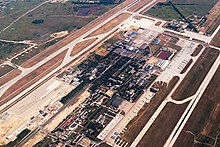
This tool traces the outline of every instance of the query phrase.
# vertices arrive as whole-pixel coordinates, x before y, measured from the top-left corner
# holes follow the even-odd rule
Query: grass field
[[[28,47],[28,45],[22,44],[7,43],[3,42],[0,41],[0,60],[4,60],[9,57],[22,50],[23,50],[23,49]]]
[[[188,16],[194,14],[198,14],[196,15],[202,16],[206,15],[217,2],[219,0],[208,0],[210,1],[204,0],[172,0],[172,1],[183,15],[187,17]],[[144,12],[144,14],[149,15],[167,20],[176,19],[178,19],[180,16],[173,10],[172,6],[168,5],[160,5],[158,4],[156,5],[146,12]]]
[[[30,0],[28,1],[11,1],[7,7],[5,9],[1,10],[0,11],[0,30],[7,26],[8,24],[17,18],[21,15],[26,12],[30,9],[34,7],[38,4],[42,2],[42,0]]]
[[[31,40],[39,44],[43,43],[51,39],[50,35],[53,33],[66,30],[70,32],[81,28],[104,13],[116,6],[116,4],[104,5],[95,5],[97,6],[86,4],[72,4],[70,1],[65,3],[47,3],[35,10],[31,12],[22,18],[6,30],[0,34],[0,39],[11,40]],[[7,26],[17,18],[43,1],[39,0],[34,1],[34,0],[22,2],[11,2],[9,7],[3,11],[0,15],[0,31]],[[11,43],[6,45],[1,45],[4,44],[0,42],[0,59],[4,60],[5,58],[10,56],[21,51],[24,48]],[[30,54],[30,58],[51,45],[40,45],[38,51],[37,49]],[[22,61],[14,59],[13,62],[19,65],[26,60],[26,57],[20,57]],[[78,13],[84,13],[85,10],[86,16],[79,16]],[[93,10],[94,8],[99,10]]]
[[[14,68],[8,65],[2,65],[4,66],[0,66],[0,78],[6,74],[14,69]]]
[[[93,11],[86,16],[78,16],[77,14],[81,7],[85,7],[85,5],[77,5],[70,3],[72,2],[67,2],[65,3],[52,3],[54,4],[49,3],[45,4],[39,8],[28,14],[17,22],[16,24],[12,25],[9,29],[4,32],[0,34],[0,38],[4,39],[15,40],[40,40],[40,39],[44,40],[49,37],[51,33],[57,32],[65,30],[70,31],[76,29],[78,29],[82,27],[99,16],[100,15],[114,7],[116,5],[110,5],[106,6],[104,5],[97,11]],[[11,17],[15,18],[13,17],[14,13],[12,16],[2,18],[4,23],[7,24],[12,20]],[[37,20],[40,20],[44,22],[39,23],[35,23],[33,22]],[[5,25],[0,23],[0,28]],[[88,8],[89,10],[89,5]]]

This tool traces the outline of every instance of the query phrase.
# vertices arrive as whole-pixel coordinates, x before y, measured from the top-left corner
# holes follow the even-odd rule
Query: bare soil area
[[[212,45],[220,48],[220,29],[214,37],[210,44]]]
[[[13,98],[13,97],[17,95],[27,88],[31,86],[31,85],[35,83],[43,77],[49,73],[61,64],[65,55],[67,51],[66,49],[65,51],[64,51],[49,61],[41,66],[24,77],[20,79],[8,89],[7,90],[2,96],[0,101],[0,105],[2,105],[6,102]]]
[[[2,65],[4,66],[0,66],[0,77],[4,76],[5,75],[14,69],[14,68],[8,65]]]
[[[186,108],[188,105],[188,103],[187,103],[180,105],[174,104],[172,103],[168,103],[156,119],[155,121],[143,137],[142,139],[137,146],[138,147],[145,147],[143,146],[152,147],[162,147],[165,143],[172,131],[176,125],[178,121],[184,112]]]
[[[207,19],[204,25],[205,31],[207,34],[212,34],[216,29],[219,25],[220,23],[220,10],[219,12],[220,6],[220,1],[218,1],[215,6],[211,9],[208,16],[207,15]]]
[[[199,44],[195,49],[194,51],[191,55],[192,57],[196,57],[201,51],[203,49],[203,45]]]
[[[196,62],[192,68],[185,77],[176,90],[172,96],[173,99],[178,100],[182,100],[191,96],[194,95],[207,74],[215,61],[219,55],[219,50],[218,50],[211,48],[206,48],[203,52],[199,59]]]
[[[93,32],[89,35],[86,37],[86,38],[98,35],[109,32],[111,30],[121,23],[122,22],[129,18],[131,15],[132,14],[127,13],[123,13],[121,14],[115,18],[113,19],[109,22],[104,25],[97,30]]]
[[[124,139],[130,143],[132,143],[137,136],[154,113],[162,102],[167,96],[168,95],[179,80],[179,77],[174,77],[168,84],[160,82],[155,83],[153,87],[156,87],[160,89],[156,96],[153,98],[149,104],[144,105],[142,111],[139,111],[137,117],[136,117],[132,120],[131,120],[127,126],[127,128],[128,128],[123,136]]]
[[[220,128],[219,123],[220,125],[220,101],[219,97],[220,93],[219,89],[220,87],[220,76],[219,78],[220,71],[220,67],[219,67],[216,72],[204,93],[203,94],[199,102],[196,107],[185,126],[184,126],[183,130],[174,145],[175,147],[184,146],[194,146],[192,145],[201,146],[205,144],[203,143],[210,144],[209,146],[220,146],[220,140],[216,138],[218,137],[217,136],[220,132],[219,133]],[[195,136],[195,138],[193,137],[193,133]],[[192,133],[191,135],[189,131]]]
[[[16,69],[14,70],[3,77],[0,78],[0,86],[4,85],[5,84],[9,81],[13,79],[19,75],[21,74],[21,70]]]
[[[72,50],[71,54],[69,55],[72,56],[76,55],[76,54],[90,45],[95,42],[98,38],[95,38],[87,40],[77,43]]]
[[[193,59],[190,59],[189,61],[180,73],[180,74],[184,74],[193,62]]]

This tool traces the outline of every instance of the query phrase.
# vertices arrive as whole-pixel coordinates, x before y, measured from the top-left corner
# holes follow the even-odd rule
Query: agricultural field
[[[217,2],[219,0],[208,0],[210,1],[204,0],[172,0],[172,1],[182,14],[186,17],[193,14],[198,14],[196,15],[202,16],[206,15]],[[146,12],[144,12],[145,15],[149,15],[163,19],[168,20],[177,19],[180,17],[172,7],[171,5],[168,5],[164,3],[159,3]]]

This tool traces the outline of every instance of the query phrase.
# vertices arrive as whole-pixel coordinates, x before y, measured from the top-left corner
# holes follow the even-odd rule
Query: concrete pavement
[[[86,36],[87,36],[107,23],[119,15],[123,13],[129,8],[136,4],[136,3],[140,1],[141,0],[137,0],[132,3],[110,17],[95,27],[70,43],[63,47],[59,50],[43,60],[32,67],[27,69],[22,70],[22,73],[18,76],[4,85],[3,84],[0,88],[0,96],[3,95],[3,94],[6,90],[20,79],[22,78],[42,65],[46,62],[50,60],[68,48],[68,50],[72,50],[73,47],[79,42],[83,41]],[[72,57],[68,56],[65,57],[62,64],[51,72],[36,83],[32,85],[32,86],[25,90],[14,98],[14,100],[21,96],[31,89],[44,80],[53,74],[61,68],[84,53],[89,50],[91,46],[95,45],[97,43],[109,34],[107,32],[106,35],[98,38],[98,40],[94,42],[94,43],[83,50],[76,55]],[[10,101],[5,105],[7,105],[12,101]],[[3,106],[1,106],[0,108],[1,110]],[[67,52],[70,53],[70,51]],[[68,60],[65,59],[67,58]]]
[[[192,100],[186,109],[182,116],[179,120],[176,126],[169,137],[164,146],[168,147],[172,147],[179,135],[185,125],[190,117],[193,111],[197,105],[203,94],[206,88],[210,82],[215,73],[218,68],[220,64],[220,57],[219,55],[212,67],[208,73],[200,86],[195,95],[194,94]]]

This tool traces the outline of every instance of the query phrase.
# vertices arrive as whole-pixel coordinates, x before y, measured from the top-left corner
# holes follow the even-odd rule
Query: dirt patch
[[[172,131],[188,105],[188,103],[183,104],[181,105],[177,105],[172,103],[168,103],[165,107],[161,112],[152,125],[143,137],[137,146],[138,147],[150,146],[155,147],[162,147],[165,143]]]
[[[206,34],[212,34],[216,29],[219,25],[220,23],[220,10],[219,12],[220,6],[220,1],[218,1],[215,6],[211,9],[208,16],[207,15],[207,19],[204,25],[203,25],[205,29]]]
[[[153,87],[161,89],[159,91],[149,104],[145,104],[143,107],[142,111],[139,111],[137,116],[132,120],[131,120],[127,126],[127,128],[128,128],[123,136],[124,139],[130,143],[132,143],[140,132],[151,117],[157,109],[162,102],[168,95],[179,80],[179,77],[174,77],[168,84],[160,82],[156,82],[153,86]]]
[[[220,48],[220,39],[219,41],[220,35],[220,30],[219,30],[212,40],[210,44],[212,45]]]
[[[140,1],[133,6],[128,9],[128,11],[135,12],[137,11],[146,5],[146,4],[151,2],[151,0],[143,0],[141,1]]]
[[[104,48],[98,48],[95,52],[96,54],[101,56],[105,56],[110,52]]]
[[[193,59],[190,59],[189,61],[180,73],[180,74],[184,74],[193,62]]]
[[[179,46],[168,42],[166,45],[166,47],[174,49],[178,51],[180,51],[182,48]]]
[[[157,38],[158,38],[159,43],[157,44],[156,45],[155,41],[153,41],[149,44],[151,53],[152,54],[155,56],[159,53],[160,50],[158,50],[162,47],[165,47],[173,49],[179,51],[182,49],[181,47],[176,45],[176,43],[180,40],[178,39],[180,38],[169,35],[160,34]]]
[[[6,75],[4,77],[0,78],[0,86],[4,85],[5,84],[10,81],[16,77],[21,74],[22,71],[17,69],[14,70]]]
[[[128,11],[135,12],[136,12],[141,9],[145,6],[151,2],[151,0],[142,0],[140,1],[135,5],[128,9]],[[157,0],[157,1],[148,6],[144,11],[144,12],[146,11],[153,6],[159,2],[163,2],[166,0]],[[144,13],[142,13],[143,11],[139,13],[142,14]]]
[[[219,54],[219,51],[215,49],[210,48],[206,48],[203,52],[199,59],[196,62],[192,68],[185,77],[178,88],[176,90],[172,96],[173,99],[178,100],[182,100],[195,94],[200,85],[203,81],[203,80],[209,71],[213,64],[217,58]]]
[[[201,51],[203,48],[203,47],[200,43],[195,49],[193,53],[191,55],[192,57],[196,57]]]
[[[14,68],[8,65],[3,65],[1,66],[0,67],[0,77],[1,77],[13,70]]]
[[[154,25],[156,26],[160,26],[162,22],[160,21],[159,21]]]
[[[169,37],[164,35],[160,35],[157,37],[159,42],[160,43],[156,44],[155,41],[153,41],[149,44],[150,48],[151,54],[156,55],[161,47],[165,46],[163,45],[165,44],[169,41]]]
[[[202,145],[202,143],[206,143],[210,144],[214,147],[214,140],[219,132],[220,128],[219,124],[220,122],[220,101],[219,97],[220,93],[219,89],[220,87],[220,80],[219,76],[220,72],[220,67],[218,67],[218,68],[212,79],[209,84],[202,96],[194,111],[193,112],[188,121],[184,127],[183,130],[174,145],[175,147],[184,146],[192,146],[196,144],[197,145]],[[193,135],[185,131],[191,131],[195,136],[195,138],[197,142],[194,142],[193,137]],[[220,143],[219,138],[216,145],[216,147],[220,145]]]
[[[0,105],[2,105],[6,102],[13,98],[13,97],[17,95],[33,84],[35,83],[43,77],[49,73],[61,64],[65,55],[66,55],[67,50],[64,51],[52,59],[41,66],[24,77],[19,80],[8,89],[7,90],[2,96],[2,98],[0,102]]]
[[[98,38],[95,38],[87,40],[77,43],[72,50],[72,51],[70,55],[71,56],[77,55],[76,54],[84,49],[96,41]]]
[[[168,42],[168,43],[175,44],[179,41],[179,38],[178,37],[170,36],[169,35],[170,38]]]
[[[123,13],[121,14],[104,25],[97,30],[93,32],[89,35],[86,37],[84,38],[86,38],[98,35],[109,32],[111,30],[121,23],[122,22],[129,18],[131,15],[132,14],[127,13]]]

